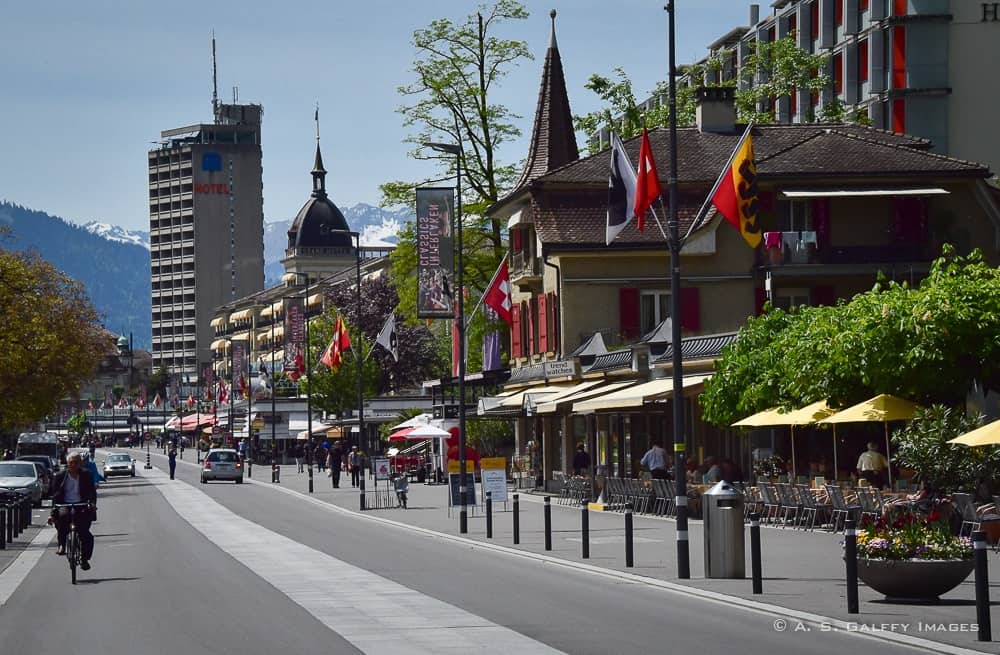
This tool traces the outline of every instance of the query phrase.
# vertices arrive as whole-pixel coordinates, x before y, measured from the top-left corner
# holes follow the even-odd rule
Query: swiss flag
[[[638,230],[643,231],[645,214],[662,192],[656,167],[653,157],[647,131],[644,127],[642,135],[636,179],[636,189],[634,209],[634,213],[637,219]]]
[[[511,288],[507,261],[503,260],[500,265],[483,297],[483,302],[492,309],[509,325],[513,324]]]
[[[192,394],[189,393],[189,396],[186,402],[188,406],[188,407],[192,407],[195,403],[195,401]]]
[[[160,394],[157,392],[154,398],[153,403],[153,407],[155,408],[159,408],[162,404],[162,400]]]

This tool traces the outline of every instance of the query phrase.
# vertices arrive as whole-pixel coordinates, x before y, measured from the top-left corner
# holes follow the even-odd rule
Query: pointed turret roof
[[[323,164],[319,140],[317,137],[316,151],[315,156],[314,167],[311,173],[313,177],[313,191],[312,195],[315,197],[326,197],[325,183],[326,171]]]
[[[552,21],[549,45],[543,69],[531,141],[527,158],[520,178],[510,195],[516,193],[536,178],[561,166],[577,160],[579,156],[560,54],[557,46],[554,22],[557,11],[553,10],[549,13]]]

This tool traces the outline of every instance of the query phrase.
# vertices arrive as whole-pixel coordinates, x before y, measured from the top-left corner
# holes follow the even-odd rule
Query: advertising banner
[[[233,340],[230,344],[232,361],[231,382],[231,389],[242,393],[246,383],[247,376],[246,376],[248,357],[248,342],[245,340]]]
[[[418,302],[416,315],[420,318],[453,318],[453,288],[453,208],[455,197],[455,188],[416,188]]]
[[[284,354],[283,371],[293,380],[297,379],[305,370],[304,358],[305,336],[305,317],[304,300],[300,298],[285,298],[283,302],[284,306]]]

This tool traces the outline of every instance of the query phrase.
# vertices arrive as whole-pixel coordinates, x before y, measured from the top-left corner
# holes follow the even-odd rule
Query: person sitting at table
[[[937,494],[932,485],[928,480],[922,479],[919,487],[916,492],[908,494],[903,498],[885,502],[883,506],[883,515],[888,519],[893,518],[893,514],[898,511],[906,510],[910,513],[915,513],[928,514],[934,506]]]
[[[719,462],[719,475],[720,479],[730,483],[737,482],[743,482],[743,476],[742,471],[738,465],[730,458],[722,458]]]
[[[720,480],[721,472],[714,456],[709,456],[704,461],[703,467],[705,470],[702,476],[702,483],[711,484],[718,482]]]
[[[685,467],[685,474],[687,483],[692,484],[699,483],[701,480],[700,467],[697,461],[693,460],[687,460]]]

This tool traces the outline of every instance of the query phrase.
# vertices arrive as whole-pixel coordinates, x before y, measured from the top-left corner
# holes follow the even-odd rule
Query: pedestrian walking
[[[297,473],[300,474],[304,472],[304,450],[302,445],[297,443],[293,448],[293,454],[297,467]]]
[[[328,462],[333,488],[339,488],[343,456],[343,451],[340,442],[336,442],[329,452],[329,462]]]
[[[358,446],[352,446],[351,451],[348,457],[348,464],[351,475],[352,487],[356,487],[360,486],[363,464],[363,457],[358,451]]]
[[[175,446],[171,444],[168,454],[169,472],[170,479],[173,480],[175,476],[175,472],[177,461],[177,450]]]
[[[317,444],[313,451],[314,460],[317,462],[318,468],[321,473],[326,470],[327,462],[327,451],[323,449],[322,445]]]

